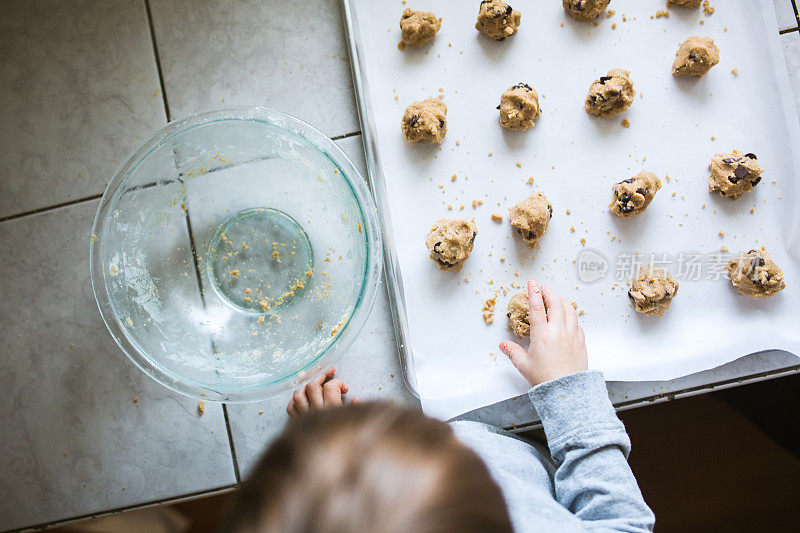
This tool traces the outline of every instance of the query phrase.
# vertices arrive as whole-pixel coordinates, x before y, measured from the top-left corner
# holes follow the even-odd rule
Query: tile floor
[[[363,155],[338,0],[292,0],[276,2],[221,0],[74,0],[68,3],[43,0],[9,0],[0,23],[0,146],[5,155],[0,180],[0,385],[5,399],[0,405],[0,456],[5,457],[0,475],[0,531],[69,519],[222,488],[235,484],[250,467],[263,445],[281,428],[284,399],[245,406],[206,405],[205,415],[198,416],[195,403],[150,381],[121,355],[97,313],[88,279],[88,236],[99,197],[120,161],[148,135],[171,119],[196,111],[235,105],[266,105],[294,114],[332,137],[349,136],[336,141],[363,168]],[[366,396],[412,402],[399,377],[390,324],[385,320],[386,296],[382,291],[370,322],[340,371],[360,381]],[[794,0],[774,0],[792,87],[800,108],[800,36]],[[368,373],[361,372],[367,359],[384,361]]]

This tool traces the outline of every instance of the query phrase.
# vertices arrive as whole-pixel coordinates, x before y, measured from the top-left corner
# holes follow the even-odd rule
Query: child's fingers
[[[295,408],[293,400],[290,400],[287,406],[286,411],[287,415],[288,415],[292,418],[296,418],[299,414]]]
[[[525,363],[527,355],[527,351],[514,342],[508,341],[504,341],[499,346],[500,350],[508,357],[516,368],[521,371]]]
[[[306,386],[306,395],[309,401],[310,408],[322,408],[324,405],[323,390],[323,386],[315,380],[314,382],[310,383]]]
[[[537,326],[544,325],[547,321],[547,314],[540,287],[538,283],[534,278],[528,281],[527,287],[529,304],[530,308],[529,313],[530,333],[532,339]]]
[[[308,400],[306,396],[305,387],[301,387],[295,391],[292,397],[292,401],[295,408],[299,414],[303,413],[308,412],[309,408],[309,404]]]
[[[334,378],[323,385],[323,392],[325,404],[326,407],[342,404],[342,395],[348,391],[347,387],[339,378]]]
[[[323,383],[333,378],[335,374],[335,367],[331,367],[323,374],[324,378]]]
[[[553,322],[557,324],[565,324],[565,313],[564,304],[562,303],[563,299],[548,286],[541,286],[543,299],[547,309],[548,322]]]

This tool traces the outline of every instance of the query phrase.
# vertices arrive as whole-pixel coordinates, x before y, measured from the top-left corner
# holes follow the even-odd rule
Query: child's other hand
[[[588,369],[587,354],[583,330],[578,323],[577,314],[571,304],[547,287],[538,285],[538,281],[531,279],[527,286],[530,309],[529,316],[530,326],[530,346],[527,351],[516,343],[507,341],[500,344],[500,350],[509,357],[511,361],[524,378],[533,386],[570,374]]]
[[[343,405],[343,397],[348,391],[347,385],[338,378],[334,378],[335,368],[331,368],[304,386],[296,389],[286,408],[287,414],[293,419],[310,412]]]

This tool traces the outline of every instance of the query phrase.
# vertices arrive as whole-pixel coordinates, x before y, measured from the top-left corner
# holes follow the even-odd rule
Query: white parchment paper
[[[523,393],[529,387],[496,347],[510,336],[505,315],[507,302],[533,276],[577,303],[586,334],[591,367],[603,370],[608,380],[665,380],[708,369],[761,349],[779,348],[800,354],[800,216],[798,212],[798,121],[780,48],[773,4],[768,0],[726,0],[710,18],[697,9],[671,8],[669,19],[652,17],[665,1],[612,1],[613,17],[600,17],[598,26],[572,21],[557,1],[515,1],[512,6],[523,13],[520,32],[504,42],[491,42],[473,29],[479,2],[432,0],[412,2],[360,0],[355,10],[365,56],[367,81],[385,179],[408,311],[410,338],[423,406],[427,413],[444,418]],[[715,267],[722,245],[735,254],[764,245],[784,272],[788,289],[764,302],[740,296]],[[661,319],[637,316],[625,295],[635,266],[652,258],[668,267],[682,284],[668,315]],[[423,241],[433,222],[444,217],[474,218],[480,230],[473,253],[460,273],[442,273],[429,258]],[[713,153],[735,149],[756,153],[766,175],[754,192],[735,202],[707,192],[708,162]],[[582,103],[591,82],[612,68],[629,68],[638,95],[630,111],[611,120],[587,116]],[[441,93],[448,108],[448,131],[442,147],[411,146],[404,141],[400,128],[401,114],[410,102]],[[607,212],[612,183],[632,176],[643,169],[657,173],[664,185],[645,214],[621,221]],[[554,216],[539,249],[532,250],[510,231],[507,208],[536,190],[544,191],[554,205]],[[529,83],[539,92],[542,114],[533,130],[511,133],[499,127],[497,106],[501,92],[516,82]],[[721,62],[703,79],[675,79],[670,72],[677,46],[690,35],[712,36],[721,50]],[[444,18],[435,41],[420,49],[397,50],[400,14],[405,6],[429,10]],[[592,260],[607,265],[604,276],[590,284],[581,280],[577,267]],[[483,300],[497,293],[495,323],[487,327],[480,316]],[[502,224],[490,220],[491,212],[504,215]]]

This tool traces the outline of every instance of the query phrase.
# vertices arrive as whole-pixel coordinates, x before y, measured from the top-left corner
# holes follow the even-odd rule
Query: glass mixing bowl
[[[255,401],[272,397],[314,377],[340,358],[364,325],[374,302],[381,271],[381,240],[375,207],[365,182],[348,157],[328,137],[293,117],[265,108],[236,108],[193,115],[173,122],[152,136],[122,164],[105,191],[94,221],[90,263],[92,284],[99,310],[112,336],[134,364],[165,387],[199,399],[233,402]]]

